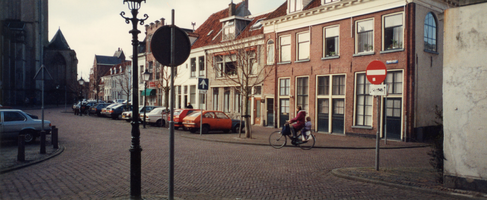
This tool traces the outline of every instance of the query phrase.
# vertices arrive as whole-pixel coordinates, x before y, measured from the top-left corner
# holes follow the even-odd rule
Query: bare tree
[[[126,95],[127,101],[126,108],[128,108],[128,104],[130,97],[130,93],[132,86],[132,81],[130,81],[131,75],[130,66],[125,66],[125,70],[122,72],[113,77],[115,80],[116,85],[120,87],[122,93]]]
[[[159,73],[160,78],[155,80],[158,85],[160,85],[161,89],[164,94],[164,102],[167,111],[169,104],[170,91],[171,71],[171,67],[167,66],[164,66],[159,64],[161,68],[162,69],[158,71],[156,66],[156,73]],[[176,78],[178,76],[179,68],[175,68],[177,69],[174,69],[174,78]],[[156,75],[157,78],[157,74]]]
[[[249,98],[253,97],[252,88],[256,86],[260,86],[271,74],[273,68],[265,66],[263,62],[259,62],[263,56],[264,48],[263,43],[258,43],[264,41],[255,37],[240,37],[245,39],[233,40],[223,43],[216,48],[213,56],[207,56],[209,63],[212,63],[216,77],[228,85],[232,85],[242,96],[243,100],[243,104],[241,109],[244,113],[245,125],[245,138],[251,138],[252,136],[250,125],[250,114],[248,109],[249,103]],[[241,131],[239,131],[239,138],[241,135]]]

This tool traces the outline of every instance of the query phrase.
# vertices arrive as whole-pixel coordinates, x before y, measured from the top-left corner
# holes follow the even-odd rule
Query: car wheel
[[[190,133],[195,133],[196,131],[196,129],[191,128],[189,129]]]
[[[164,127],[165,125],[165,120],[162,120],[160,119],[156,121],[156,126],[160,127]]]
[[[231,131],[228,129],[222,131],[225,133],[229,133]]]
[[[202,134],[208,134],[210,129],[209,125],[203,125],[202,130]]]
[[[188,128],[187,128],[183,126],[182,130],[184,131],[188,131]]]
[[[35,132],[33,131],[25,131],[21,133],[21,134],[25,135],[25,140],[24,138],[25,143],[34,143],[36,139]]]

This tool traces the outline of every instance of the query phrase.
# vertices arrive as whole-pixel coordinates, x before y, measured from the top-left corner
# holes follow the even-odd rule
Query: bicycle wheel
[[[315,143],[315,138],[313,134],[312,134],[308,136],[308,140],[306,141],[300,141],[303,143],[299,144],[300,148],[304,150],[308,150],[314,147]]]
[[[286,145],[287,140],[285,135],[282,135],[280,131],[276,131],[272,133],[271,133],[269,137],[269,144],[274,148],[279,149]]]

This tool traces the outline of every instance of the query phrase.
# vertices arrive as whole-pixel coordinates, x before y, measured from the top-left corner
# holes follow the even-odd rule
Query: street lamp
[[[80,93],[80,98],[82,95],[82,93],[85,81],[82,79],[82,76],[78,81],[78,82],[80,85],[81,90]],[[81,117],[82,115],[82,100],[81,98],[81,102],[79,106],[80,106],[79,109],[79,113]]]
[[[139,114],[138,89],[138,78],[137,73],[138,62],[137,55],[139,43],[138,39],[138,35],[140,32],[137,28],[137,24],[143,25],[145,20],[148,18],[148,14],[144,14],[145,19],[138,19],[137,15],[141,5],[141,2],[146,0],[123,0],[124,5],[126,2],[132,14],[132,18],[125,17],[125,12],[123,11],[119,14],[124,18],[126,23],[128,24],[132,21],[132,30],[129,31],[132,35],[133,56],[132,57],[132,72],[133,97],[132,95],[133,104],[132,117],[133,119],[138,118]],[[140,138],[139,119],[135,120],[132,120],[131,140],[130,155],[130,199],[141,199],[141,153],[142,149],[140,145]]]
[[[146,106],[147,90],[146,92],[147,88],[147,80],[148,82],[152,73],[149,73],[147,70],[147,68],[143,74],[144,82],[144,95],[145,93],[144,100],[144,108],[143,106],[144,112],[143,123],[143,127],[146,128]]]

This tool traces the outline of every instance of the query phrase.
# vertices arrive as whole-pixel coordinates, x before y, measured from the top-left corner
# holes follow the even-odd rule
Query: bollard
[[[17,161],[21,161],[21,162],[25,161],[25,135],[22,134],[18,136],[18,152]]]
[[[54,126],[53,125],[51,136],[51,141],[54,149],[58,149],[59,148],[58,143],[58,128],[57,128]]]
[[[40,138],[41,141],[40,144],[41,142],[40,147],[40,154],[46,154],[46,133],[45,131],[41,131]]]

